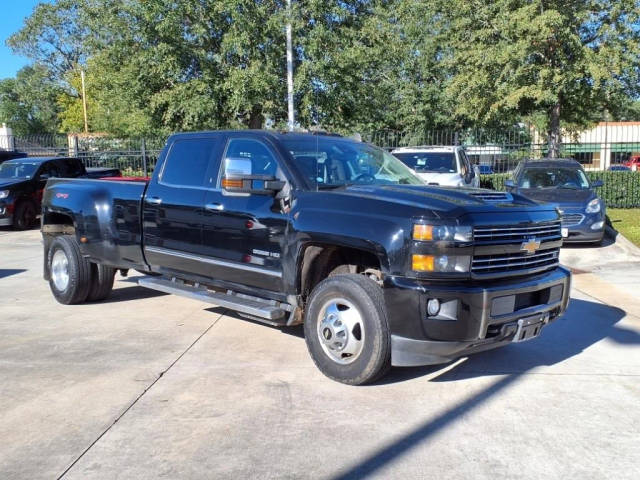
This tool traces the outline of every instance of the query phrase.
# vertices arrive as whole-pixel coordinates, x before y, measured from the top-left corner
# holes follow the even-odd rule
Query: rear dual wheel
[[[78,243],[74,236],[65,235],[56,237],[53,241],[48,252],[48,262],[50,273],[50,278],[49,282],[51,291],[58,302],[66,305],[82,303],[86,301],[98,301],[106,299],[113,288],[115,269],[103,265],[91,263],[81,255]]]

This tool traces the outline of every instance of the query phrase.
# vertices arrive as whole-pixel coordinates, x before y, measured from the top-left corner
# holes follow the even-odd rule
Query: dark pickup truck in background
[[[451,189],[425,186],[408,168],[388,153],[366,144],[333,136],[259,131],[229,131],[171,135],[150,181],[49,180],[43,199],[44,276],[57,300],[65,305],[103,299],[110,295],[116,269],[134,269],[142,273],[139,285],[220,305],[252,319],[279,326],[304,324],[305,341],[315,363],[327,377],[349,384],[369,383],[384,374],[391,365],[410,366],[442,363],[467,354],[536,337],[542,328],[564,312],[569,300],[570,272],[559,265],[559,250],[562,243],[559,214],[555,206],[537,203],[519,195],[478,189]]]
[[[0,226],[13,226],[17,229],[22,230],[33,226],[40,211],[42,196],[47,180],[60,177],[69,178],[97,178],[121,176],[119,169],[101,168],[94,168],[86,169],[80,159],[76,158],[52,157],[21,157],[10,159],[0,164]]]

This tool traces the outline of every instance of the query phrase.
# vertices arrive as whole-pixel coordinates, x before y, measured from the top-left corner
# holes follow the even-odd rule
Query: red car
[[[628,160],[622,164],[628,167],[632,170],[635,171],[640,170],[640,155],[632,155],[634,156],[630,156]]]

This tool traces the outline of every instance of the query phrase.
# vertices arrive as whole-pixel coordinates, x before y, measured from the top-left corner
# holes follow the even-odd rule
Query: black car
[[[572,159],[542,159],[522,161],[513,172],[513,180],[508,180],[504,183],[508,191],[520,193],[536,201],[555,203],[560,208],[562,215],[562,232],[565,243],[574,242],[588,242],[599,243],[603,240],[605,225],[605,204],[597,195],[593,189],[603,185],[601,180],[590,183],[580,163]]]
[[[351,385],[376,380],[392,365],[409,366],[443,363],[474,352],[534,338],[566,309],[569,296],[570,272],[558,264],[562,241],[560,217],[555,205],[541,204],[520,195],[477,189],[463,189],[428,186],[397,158],[366,143],[322,135],[241,130],[171,135],[149,181],[50,180],[44,193],[42,215],[44,274],[56,299],[65,305],[106,299],[112,289],[115,269],[134,269],[147,274],[137,279],[141,286],[212,303],[270,325],[289,326],[303,323],[309,352],[318,367],[329,377]]]
[[[0,164],[0,226],[12,226],[20,230],[30,228],[34,223],[39,214],[43,191],[49,178],[75,178],[79,177],[92,178],[115,176],[119,176],[120,172],[116,169],[93,169],[89,172],[85,168],[81,160],[77,158],[47,157],[29,157],[25,158],[15,158]]]

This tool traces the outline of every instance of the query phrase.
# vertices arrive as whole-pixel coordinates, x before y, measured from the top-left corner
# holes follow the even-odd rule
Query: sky
[[[0,79],[14,76],[19,69],[29,63],[29,59],[12,54],[11,50],[6,45],[6,39],[12,34],[19,30],[23,24],[24,19],[30,15],[34,7],[42,0],[1,0],[2,6],[2,11],[0,17]]]

